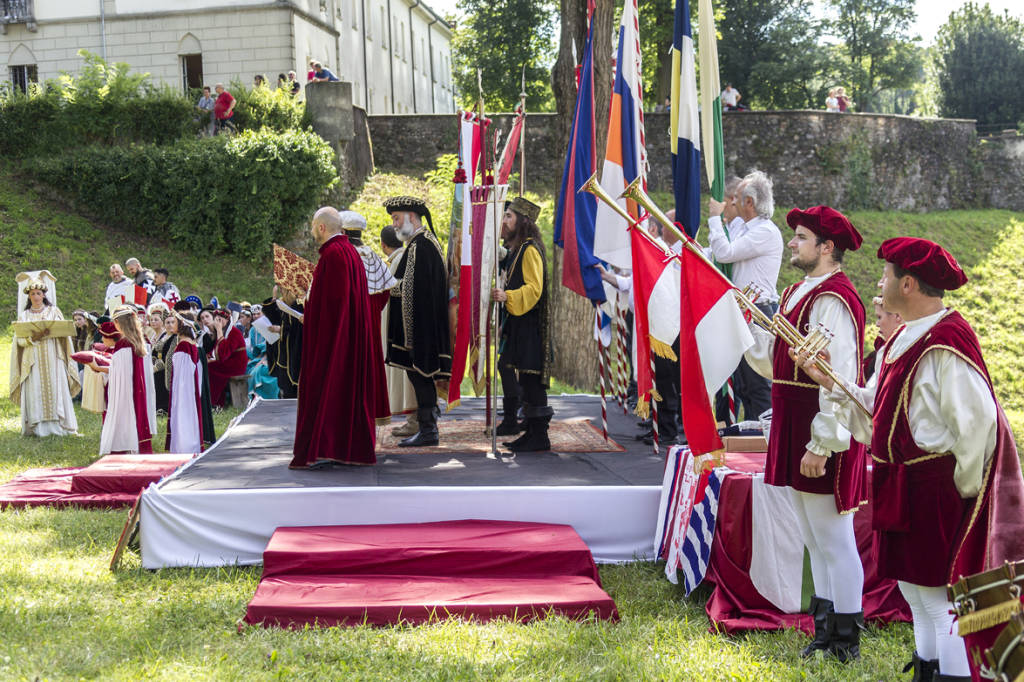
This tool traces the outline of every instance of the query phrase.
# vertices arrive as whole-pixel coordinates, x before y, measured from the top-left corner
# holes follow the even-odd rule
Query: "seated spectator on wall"
[[[214,110],[216,125],[215,133],[218,134],[226,129],[230,132],[236,133],[237,129],[232,121],[236,102],[235,98],[227,91],[222,83],[215,84],[215,90],[217,94]]]
[[[214,114],[215,100],[211,94],[211,90],[208,86],[203,88],[203,93],[198,102],[196,108],[200,113],[199,120],[201,127],[202,135],[211,137],[214,133]]]
[[[328,69],[318,62],[314,62],[314,75],[313,82],[337,82],[341,80]]]

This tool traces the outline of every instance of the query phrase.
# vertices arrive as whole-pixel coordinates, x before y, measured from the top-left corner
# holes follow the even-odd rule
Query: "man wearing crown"
[[[74,352],[71,337],[51,334],[50,322],[64,320],[61,312],[55,304],[54,277],[46,270],[36,273],[20,273],[17,278],[19,285],[19,305],[18,322],[35,323],[38,328],[28,333],[16,333],[11,353],[9,397],[13,402],[20,403],[22,419],[22,434],[35,436],[70,435],[77,433],[77,421],[71,398],[80,391],[81,385],[76,364],[71,357]]]
[[[451,374],[450,333],[448,319],[448,281],[444,254],[434,234],[429,210],[423,200],[407,196],[397,196],[384,201],[384,206],[392,216],[392,223],[400,239],[408,244],[394,274],[399,283],[392,288],[387,333],[387,364],[406,371],[416,394],[419,431],[398,444],[403,447],[417,447],[437,445],[439,439],[436,421],[437,383],[446,384]],[[422,225],[421,218],[426,218],[429,231]]]

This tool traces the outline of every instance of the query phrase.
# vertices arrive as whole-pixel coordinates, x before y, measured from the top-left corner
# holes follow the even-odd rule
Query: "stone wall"
[[[876,208],[910,211],[986,206],[1024,210],[1024,141],[1015,137],[978,140],[973,121],[869,114],[831,114],[816,111],[730,112],[722,116],[727,173],[741,175],[755,168],[764,170],[774,179],[777,205],[831,204],[841,208]],[[390,171],[419,172],[430,169],[439,155],[456,151],[457,117],[452,115],[369,116],[368,118],[377,168]],[[554,192],[560,183],[564,159],[557,154],[554,114],[534,114],[527,117],[527,187],[538,190],[545,186]],[[650,161],[649,186],[652,191],[671,191],[671,160],[668,142],[669,114],[647,114],[646,131]],[[495,115],[492,121],[505,135],[511,127],[512,115]]]

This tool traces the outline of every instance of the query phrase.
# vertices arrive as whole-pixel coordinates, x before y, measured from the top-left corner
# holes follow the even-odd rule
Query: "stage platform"
[[[140,501],[142,561],[144,568],[257,564],[275,528],[289,526],[376,524],[481,519],[569,524],[575,528],[600,563],[653,557],[653,540],[664,465],[664,457],[654,457],[650,447],[635,441],[636,418],[609,404],[609,437],[623,447],[621,452],[524,453],[514,457],[489,458],[479,447],[490,440],[481,432],[478,444],[463,450],[379,452],[375,467],[343,467],[320,471],[289,471],[296,407],[295,400],[255,400],[212,448],[159,484],[145,490]],[[556,421],[590,420],[600,430],[600,400],[599,396],[551,396]],[[469,399],[442,417],[440,426],[443,442],[446,422],[484,419],[484,400]]]

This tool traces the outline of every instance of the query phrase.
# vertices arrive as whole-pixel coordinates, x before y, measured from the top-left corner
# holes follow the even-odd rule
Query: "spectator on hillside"
[[[729,111],[738,110],[741,108],[739,104],[743,96],[733,87],[731,83],[727,83],[726,88],[722,91],[721,96],[724,111]]]
[[[670,112],[671,108],[671,97],[666,97],[664,103],[655,106],[655,113],[666,113]]]
[[[266,85],[266,77],[262,74],[256,74],[254,77],[254,88],[265,87]]]
[[[218,134],[226,128],[232,133],[237,133],[237,129],[232,121],[236,99],[227,91],[222,83],[215,84],[215,90],[217,94],[214,110],[216,122],[215,134]]]
[[[297,73],[293,70],[287,73],[290,86],[290,93],[294,96],[298,95],[300,91],[301,87],[297,79]]]
[[[836,89],[839,111],[842,113],[847,113],[854,104],[850,98],[846,95],[845,87],[841,86]]]
[[[133,289],[134,283],[132,279],[126,277],[120,264],[115,264],[110,265],[109,272],[111,282],[108,286],[104,298],[106,314],[111,313],[116,306],[126,302],[130,302],[134,300]],[[117,298],[116,304],[111,304],[111,299]]]
[[[153,270],[153,280],[155,287],[151,301],[152,302],[162,301],[169,309],[174,309],[174,304],[181,300],[180,293],[176,285],[168,281],[169,271],[165,268],[158,268]]]
[[[828,96],[825,101],[826,111],[829,113],[840,113],[839,105],[839,101],[837,97],[837,88],[833,88],[828,91]]]
[[[314,62],[314,73],[313,82],[337,82],[341,80],[328,69],[318,62]]]
[[[138,259],[133,257],[126,260],[125,267],[129,276],[133,278],[135,285],[146,290],[147,297],[146,304],[148,306],[155,290],[155,285],[152,273],[147,269],[143,267]]]
[[[212,136],[214,133],[214,113],[215,101],[211,94],[209,86],[203,88],[203,93],[198,102],[196,108],[200,113],[199,120],[203,136]]]

